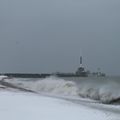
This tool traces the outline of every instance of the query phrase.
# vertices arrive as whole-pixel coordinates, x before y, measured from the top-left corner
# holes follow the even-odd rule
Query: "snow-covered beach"
[[[120,116],[117,112],[116,114],[114,113],[109,112],[91,108],[80,104],[76,104],[71,102],[59,99],[51,98],[52,97],[38,96],[33,94],[25,93],[6,92],[1,92],[0,95],[0,118],[3,120],[43,120],[75,120],[73,119],[80,120],[119,120],[120,118]]]

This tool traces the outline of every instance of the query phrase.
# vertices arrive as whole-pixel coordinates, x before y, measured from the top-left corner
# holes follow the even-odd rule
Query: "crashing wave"
[[[0,81],[8,78],[8,76],[2,75],[0,75]]]
[[[75,83],[71,81],[65,81],[65,80],[54,77],[48,77],[50,78],[46,78],[37,82],[33,83],[30,88],[35,91],[44,92],[55,94],[64,95],[77,95],[78,88],[77,88]]]
[[[37,80],[39,81],[22,81],[18,79],[16,80],[17,79],[12,80],[12,84],[14,84],[14,85],[29,89],[30,90],[34,91],[38,93],[42,92],[44,93],[48,93],[56,95],[74,96],[84,97],[85,98],[89,98],[100,101],[100,102],[105,103],[111,103],[120,101],[120,95],[119,90],[120,92],[120,87],[117,83],[109,81],[108,83],[108,81],[101,84],[93,81],[83,81],[78,83],[80,84],[76,84],[76,82],[72,81],[65,80],[61,78],[53,77],[48,77],[48,78]]]
[[[87,97],[92,99],[101,101],[103,103],[112,103],[119,102],[120,100],[120,88],[119,84],[118,84],[114,82],[109,81],[109,83],[107,80],[107,82],[103,84],[87,83],[83,85],[80,85],[79,88],[79,95],[83,97]]]

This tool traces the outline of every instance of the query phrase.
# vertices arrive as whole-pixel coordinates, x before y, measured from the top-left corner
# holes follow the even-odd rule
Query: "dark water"
[[[88,77],[86,78],[67,78],[67,80],[69,80],[74,81],[77,85],[77,86],[79,89],[79,95],[83,97],[88,97],[92,99],[99,100],[103,102],[108,102],[116,100],[118,101],[116,102],[120,101],[116,99],[119,99],[120,97],[120,77]],[[65,77],[64,79],[66,79]]]

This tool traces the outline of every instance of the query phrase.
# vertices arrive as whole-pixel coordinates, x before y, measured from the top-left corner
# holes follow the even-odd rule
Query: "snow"
[[[1,91],[0,94],[0,119],[3,120],[120,120],[120,119],[117,118],[120,118],[119,114],[109,113],[107,111],[105,112],[101,110],[95,109],[88,107],[85,106],[81,104],[76,104],[65,100],[49,97],[44,96],[35,94],[18,92],[6,92]]]

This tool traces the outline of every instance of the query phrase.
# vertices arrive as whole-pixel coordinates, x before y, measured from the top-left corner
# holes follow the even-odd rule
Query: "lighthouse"
[[[76,74],[76,75],[81,76],[87,76],[87,72],[85,70],[83,66],[83,62],[82,64],[83,60],[82,62],[82,56],[80,56],[80,67],[77,69]]]
[[[80,56],[80,67],[82,67],[82,56]]]

